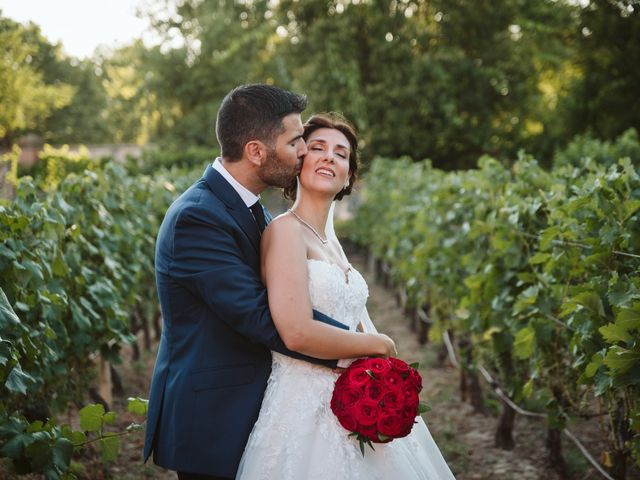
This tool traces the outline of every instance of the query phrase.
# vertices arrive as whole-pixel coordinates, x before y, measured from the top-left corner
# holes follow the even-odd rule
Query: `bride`
[[[304,135],[308,151],[296,186],[284,190],[291,197],[297,197],[291,209],[278,217],[268,226],[262,237],[262,276],[268,291],[269,305],[277,330],[289,348],[295,350],[297,338],[301,336],[300,313],[317,309],[357,331],[376,332],[366,310],[368,289],[364,279],[350,264],[332,230],[333,222],[329,215],[331,204],[351,192],[357,173],[357,137],[348,122],[336,114],[313,115],[305,124]],[[241,480],[360,479],[450,479],[454,478],[422,419],[418,420],[409,436],[384,444],[375,444],[375,451],[367,448],[363,457],[358,443],[338,422],[330,408],[330,400],[338,372],[273,352],[272,370],[259,415],[245,448],[236,478]]]

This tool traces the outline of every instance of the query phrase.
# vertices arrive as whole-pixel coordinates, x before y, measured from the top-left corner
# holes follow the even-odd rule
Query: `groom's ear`
[[[253,140],[245,144],[244,151],[246,158],[253,164],[258,167],[261,167],[265,160],[266,160],[267,152],[266,146],[259,140]]]

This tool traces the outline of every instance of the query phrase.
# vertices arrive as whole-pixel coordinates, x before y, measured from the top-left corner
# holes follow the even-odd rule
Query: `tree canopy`
[[[1,34],[10,51],[0,62],[1,135],[6,143],[18,133],[34,130],[55,142],[126,141],[181,145],[216,145],[213,125],[220,100],[235,85],[252,82],[271,83],[309,95],[309,114],[314,111],[339,110],[355,123],[363,140],[363,157],[408,155],[415,159],[430,158],[436,166],[446,169],[472,167],[485,152],[509,162],[522,147],[547,162],[578,133],[606,140],[614,138],[631,127],[640,128],[640,8],[635,1],[611,0],[430,0],[234,0],[164,0],[143,12],[164,42],[149,47],[138,41],[117,50],[102,49],[92,60],[81,62],[61,56],[59,47],[45,41],[34,24],[23,26],[3,17]],[[27,85],[30,93],[13,94],[17,85]]]

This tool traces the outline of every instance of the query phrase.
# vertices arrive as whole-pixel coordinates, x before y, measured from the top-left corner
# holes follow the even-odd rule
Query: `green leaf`
[[[4,329],[20,323],[18,316],[16,315],[3,290],[0,287],[0,328]]]
[[[10,359],[12,359],[14,355],[11,342],[4,340],[0,339],[0,366],[6,366]],[[2,377],[0,375],[0,380]]]
[[[15,260],[18,258],[17,257],[16,253],[2,244],[0,244],[0,257],[4,257],[10,260]]]
[[[611,348],[608,352],[604,360],[604,364],[617,374],[621,374],[627,371],[640,361],[640,352],[628,350],[617,346]]]
[[[103,417],[105,413],[103,405],[99,404],[90,404],[81,409],[79,413],[80,417],[80,427],[83,431],[96,432],[102,429],[103,423]]]
[[[71,432],[69,440],[71,441],[74,446],[78,446],[84,444],[88,439],[85,433],[81,431],[75,431]]]
[[[5,381],[5,385],[8,390],[15,393],[19,393],[25,395],[30,385],[32,385],[36,383],[34,378],[30,375],[22,371],[22,370],[19,364],[16,364],[8,376],[7,380]]]
[[[39,432],[42,434],[33,434],[34,441],[25,447],[25,455],[29,458],[30,466],[32,471],[39,472],[43,471],[50,466],[52,457],[52,449],[48,437],[44,435],[44,432]]]
[[[603,363],[603,355],[599,353],[592,355],[591,363],[590,361],[585,368],[585,375],[589,378],[593,377]]]
[[[25,259],[22,264],[29,271],[40,281],[44,281],[44,277],[42,271],[42,266],[39,264],[31,260],[27,259]]]
[[[59,438],[55,443],[52,449],[52,461],[54,465],[64,472],[68,469],[70,464],[73,451],[73,445],[68,439],[64,438]]]
[[[115,424],[117,417],[116,413],[113,411],[111,411],[104,414],[103,419],[104,424],[108,424],[110,425]]]
[[[148,400],[137,397],[135,398],[128,398],[128,402],[127,409],[128,411],[137,415],[146,415],[148,410]]]
[[[534,382],[532,378],[531,378],[523,385],[522,389],[522,393],[524,397],[524,398],[528,399],[531,397],[533,390],[533,386]]]
[[[514,306],[514,313],[516,314],[521,312],[530,306],[536,303],[539,291],[539,287],[536,285],[527,288],[521,292]]]
[[[5,457],[14,459],[18,459],[22,457],[24,452],[24,449],[33,441],[33,437],[29,434],[19,434],[13,436],[0,447],[0,457]]]
[[[529,264],[534,265],[544,263],[549,259],[551,255],[548,253],[538,252],[529,259]]]
[[[610,343],[623,342],[628,342],[632,338],[627,329],[617,324],[609,323],[610,324],[600,327],[598,330],[606,341]]]
[[[519,331],[516,335],[514,343],[514,353],[517,358],[522,359],[526,359],[530,358],[533,353],[534,348],[535,344],[535,330],[531,326],[527,326]]]
[[[621,309],[616,317],[616,324],[628,329],[640,329],[640,304],[636,303],[631,309]]]
[[[409,368],[410,367],[417,370],[419,369],[420,363],[418,362],[414,362],[410,364],[409,363]]]
[[[639,209],[640,209],[640,200],[636,199],[631,199],[633,200],[628,200],[623,203],[624,211],[623,219],[621,220],[625,221]]]
[[[540,238],[540,250],[547,250],[551,245],[558,235],[560,231],[559,227],[553,226],[555,227],[550,227],[546,229],[541,233]]]
[[[59,277],[63,277],[67,275],[69,270],[68,266],[67,266],[61,253],[58,249],[54,258],[51,264],[52,272],[55,276]]]
[[[427,404],[421,401],[420,401],[418,405],[418,414],[426,413],[430,411],[431,409],[431,407]]]
[[[491,340],[494,334],[502,331],[502,328],[501,328],[497,326],[491,326],[491,327],[484,331],[482,335],[482,340],[487,341]]]
[[[106,432],[100,441],[100,444],[102,456],[103,461],[107,462],[115,460],[117,458],[120,445],[119,439],[116,434],[111,432]]]
[[[37,420],[35,421],[30,423],[27,428],[25,432],[30,433],[41,431],[43,430],[43,425],[44,425],[43,421]]]
[[[605,316],[604,308],[602,302],[602,300],[598,294],[594,292],[583,292],[572,297],[572,301],[586,308],[592,312],[595,313],[601,317]]]

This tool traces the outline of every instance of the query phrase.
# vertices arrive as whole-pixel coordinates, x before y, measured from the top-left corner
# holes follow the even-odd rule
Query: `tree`
[[[612,140],[630,127],[640,129],[640,6],[636,1],[592,0],[580,12],[580,22],[575,32],[579,39],[576,60],[580,73],[575,82],[571,94],[566,98],[565,108],[568,127],[567,137],[582,133],[590,133],[598,138]]]
[[[3,46],[4,53],[0,58],[0,141],[6,146],[10,146],[18,134],[35,128],[43,122],[56,110],[70,104],[75,88],[65,83],[47,84],[42,73],[33,63],[39,45],[29,40],[37,35],[41,39],[38,27],[31,23],[25,26],[2,16],[0,11],[0,42]]]

